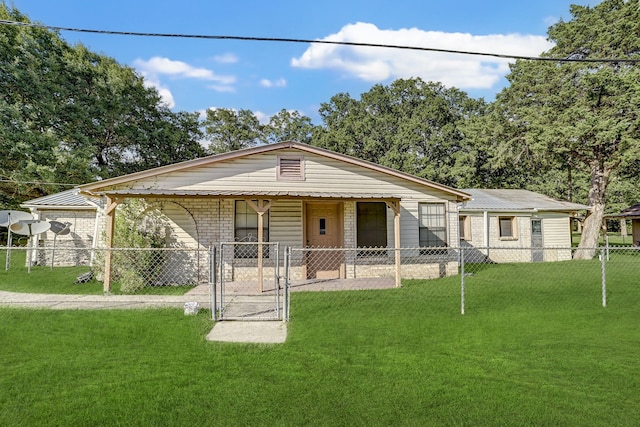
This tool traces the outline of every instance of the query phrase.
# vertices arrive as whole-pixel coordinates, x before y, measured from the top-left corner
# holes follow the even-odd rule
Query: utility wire
[[[205,39],[222,40],[257,41],[315,44],[322,44],[352,46],[385,48],[457,54],[463,55],[484,56],[506,59],[517,59],[537,61],[600,63],[640,63],[640,59],[620,58],[576,58],[572,57],[566,58],[540,57],[502,54],[496,53],[478,52],[448,49],[400,45],[357,42],[287,38],[241,36],[223,35],[207,35],[172,33],[161,33],[103,30],[64,27],[6,20],[0,20],[0,25],[8,25],[39,28],[60,31],[113,35],[153,37]]]
[[[0,179],[0,183],[26,184],[46,185],[50,185],[67,186],[74,187],[80,185],[80,184],[61,183],[42,181],[22,181],[6,179]]]

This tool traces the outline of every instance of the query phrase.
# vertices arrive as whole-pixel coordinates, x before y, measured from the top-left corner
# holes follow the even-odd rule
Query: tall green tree
[[[156,90],[145,86],[143,78],[132,69],[121,65],[111,58],[91,52],[82,45],[70,46],[56,32],[36,27],[1,25],[0,30],[0,154],[0,204],[14,206],[25,199],[42,196],[68,187],[49,183],[76,184],[202,156],[204,151],[199,142],[202,136],[197,115],[172,112],[165,106]],[[17,10],[0,3],[0,19],[29,23],[29,19]]]
[[[640,67],[637,63],[619,62],[570,62],[562,59],[593,60],[607,58],[640,59],[640,9],[636,1],[606,0],[594,7],[571,6],[572,20],[560,22],[549,28],[549,38],[556,45],[543,56],[560,59],[549,62],[519,60],[512,66],[508,79],[511,84],[498,95],[496,102],[504,121],[510,127],[505,152],[516,153],[526,150],[544,166],[550,166],[587,172],[589,176],[588,201],[591,211],[586,220],[577,257],[591,258],[594,252],[588,249],[597,247],[599,233],[606,207],[607,190],[613,176],[636,163],[640,155],[640,119],[638,107],[640,103]]]
[[[454,88],[446,88],[441,83],[425,82],[418,78],[397,80],[388,86],[376,85],[357,100],[346,94],[339,94],[331,98],[329,103],[322,104],[320,112],[325,128],[314,140],[314,144],[449,185],[458,185],[460,176],[457,169],[461,163],[456,161],[457,157],[470,150],[465,145],[465,138],[462,128],[463,123],[471,117],[483,113],[486,106],[484,101],[471,99],[465,93]]]
[[[259,121],[255,114],[249,110],[243,109],[237,111],[232,109],[220,108],[207,110],[207,115],[202,124],[204,128],[205,138],[209,144],[208,151],[213,154],[218,153],[224,153],[254,146],[264,140],[264,127]]]
[[[280,112],[270,117],[269,123],[264,128],[264,138],[266,143],[273,143],[283,141],[295,141],[308,144],[311,142],[316,127],[312,123],[311,119],[303,115],[296,111],[289,111],[283,108]]]
[[[198,141],[202,137],[197,114],[174,113],[165,106],[156,90],[145,86],[144,81],[133,69],[119,64],[112,58],[93,53],[81,45],[71,48],[66,58],[67,70],[65,74],[66,81],[64,86],[68,102],[61,106],[60,114],[63,119],[57,133],[73,149],[90,157],[94,174],[101,178],[114,176],[194,158],[204,154],[204,150]]]
[[[38,28],[26,29],[14,26],[2,25],[0,29],[0,177],[0,202],[5,205],[14,206],[25,197],[38,197],[65,187],[43,183],[49,182],[64,183],[89,177],[87,159],[77,158],[68,148],[60,145],[55,130],[59,120],[57,115],[61,101],[62,76],[65,65],[64,58],[70,48],[53,32]],[[28,18],[15,9],[11,9],[1,2],[0,7],[0,18],[21,22],[28,22]]]

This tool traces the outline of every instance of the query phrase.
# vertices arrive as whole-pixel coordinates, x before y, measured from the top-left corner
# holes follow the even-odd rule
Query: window
[[[499,217],[499,235],[501,239],[515,239],[517,238],[516,234],[515,217]]]
[[[445,204],[435,203],[421,203],[419,206],[419,243],[420,247],[443,247],[447,246],[445,209]]]
[[[303,156],[297,155],[282,155],[277,157],[277,170],[276,172],[278,180],[297,180],[301,181],[305,179],[304,168],[304,160]]]
[[[385,202],[359,202],[357,205],[357,247],[387,247],[387,229],[386,206]]]
[[[242,242],[258,242],[258,214],[248,205],[246,201],[239,200],[235,202],[235,210],[234,233],[235,241]],[[237,245],[235,249],[235,258],[257,258],[257,245]],[[269,212],[263,213],[263,241],[269,242]],[[268,246],[263,246],[263,256],[268,258]]]
[[[470,240],[471,238],[470,221],[470,217],[466,215],[459,217],[459,227],[460,239],[463,240]]]

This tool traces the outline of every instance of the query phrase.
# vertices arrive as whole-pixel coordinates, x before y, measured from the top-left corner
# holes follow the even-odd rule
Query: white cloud
[[[260,80],[260,84],[261,86],[269,88],[274,87],[286,87],[287,83],[285,79],[281,78],[275,81],[267,79],[262,79]]]
[[[165,86],[164,86],[157,80],[145,78],[144,82],[144,86],[148,88],[155,88],[158,92],[161,98],[163,103],[170,109],[175,107],[175,103],[172,92]]]
[[[253,113],[259,121],[261,124],[265,124],[269,123],[271,116],[271,115],[264,113],[260,111],[255,111],[257,112],[253,112]]]
[[[221,85],[209,85],[208,88],[221,93],[234,93],[236,92],[235,88],[231,86]]]
[[[387,48],[336,45],[326,44],[312,44],[300,57],[291,59],[291,65],[295,67],[314,69],[332,69],[340,71],[349,77],[353,77],[369,82],[379,82],[392,79],[418,77],[424,80],[441,82],[447,86],[453,86],[463,89],[489,89],[509,72],[508,63],[514,60],[485,56],[454,54],[449,53]],[[466,33],[449,33],[416,29],[382,30],[370,23],[357,23],[344,26],[338,33],[327,36],[323,40],[423,47],[438,49],[526,56],[537,56],[553,46],[544,36],[514,34],[474,35]]]
[[[227,85],[235,83],[236,79],[234,76],[226,75],[219,75],[208,69],[204,68],[195,67],[181,61],[175,61],[168,58],[160,57],[153,57],[147,61],[140,59],[135,59],[134,66],[145,76],[154,76],[167,75],[178,78],[188,78],[212,81]]]
[[[214,61],[219,63],[228,64],[237,63],[239,59],[238,58],[235,54],[231,53],[224,53],[226,54],[218,55],[214,56]]]

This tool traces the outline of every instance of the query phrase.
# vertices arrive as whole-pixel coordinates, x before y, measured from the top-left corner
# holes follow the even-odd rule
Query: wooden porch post
[[[263,291],[263,247],[264,235],[263,231],[264,223],[264,213],[270,209],[271,205],[271,200],[258,200],[256,204],[251,200],[246,200],[247,204],[251,206],[255,210],[258,215],[258,258],[257,262],[258,266],[258,290],[261,294]]]
[[[401,287],[401,260],[400,247],[401,243],[400,234],[400,200],[395,200],[393,201],[386,201],[387,206],[388,206],[393,210],[394,214],[394,241],[395,263],[395,284],[396,288]]]
[[[117,205],[121,202],[121,200],[107,196],[106,201],[105,213],[106,215],[106,249],[104,267],[104,272],[103,293],[110,293],[111,277],[111,270],[112,256],[111,249],[113,244],[113,240],[115,224],[115,213]]]

